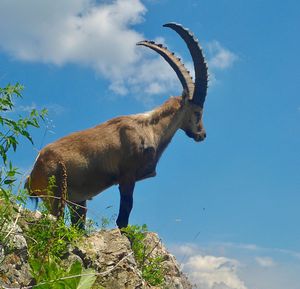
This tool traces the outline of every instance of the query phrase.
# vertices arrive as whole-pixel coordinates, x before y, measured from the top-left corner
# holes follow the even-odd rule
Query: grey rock
[[[150,257],[162,256],[163,260],[162,264],[165,272],[165,283],[163,287],[159,287],[151,286],[142,278],[142,274],[134,258],[130,243],[126,236],[122,235],[119,229],[103,230],[92,234],[83,238],[77,242],[76,246],[69,246],[68,251],[64,258],[63,264],[68,267],[76,261],[81,262],[85,268],[93,268],[98,276],[93,288],[94,289],[191,289],[192,287],[185,275],[181,272],[175,257],[170,254],[155,233],[148,233],[145,239],[147,246],[150,250]],[[8,241],[10,250],[6,250],[6,246],[0,245],[0,289],[2,285],[8,288],[25,286],[33,282],[28,262],[28,250],[26,240],[23,235],[22,229],[18,226],[14,226]],[[8,226],[9,230],[13,227]]]
[[[4,286],[9,288],[12,287],[28,285],[32,279],[29,268],[28,259],[28,255],[27,244],[26,240],[23,235],[22,229],[17,225],[11,224],[7,224],[4,231],[9,232],[10,233],[5,241],[6,241],[5,245],[0,245],[0,287]]]
[[[0,246],[0,264],[4,261],[5,257],[5,254],[4,247],[1,243]]]
[[[146,288],[150,288],[141,277],[141,272],[137,269],[137,265],[131,250],[130,244],[127,238],[120,233],[119,229],[114,229],[109,231],[101,231],[87,237],[74,249],[74,253],[81,257],[85,265],[85,266],[94,268],[98,272],[103,274],[98,277],[96,283],[108,289],[111,288],[125,289]]]
[[[191,289],[192,286],[185,275],[181,272],[178,264],[174,256],[170,254],[160,240],[157,234],[153,233],[148,233],[145,239],[148,248],[150,248],[150,257],[156,257],[161,256],[164,260],[162,263],[165,273],[165,283],[163,287],[159,287],[151,286],[142,278],[142,274],[138,267],[133,255],[129,240],[117,229],[107,231],[101,231],[89,236],[74,249],[73,253],[78,254],[82,259],[85,265],[93,268],[98,272],[102,272],[103,276],[98,277],[96,284],[101,285],[107,289],[154,289],[158,288],[169,289]]]

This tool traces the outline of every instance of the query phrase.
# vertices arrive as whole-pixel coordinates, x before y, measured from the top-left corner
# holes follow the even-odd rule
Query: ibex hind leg
[[[59,177],[57,177],[56,180],[57,185],[55,185],[48,197],[44,197],[43,200],[50,213],[58,218],[64,218],[64,213],[66,197],[66,193],[64,188]]]
[[[86,213],[87,212],[86,201],[84,201],[80,202],[68,203],[69,208],[70,212],[71,220],[72,225],[76,226],[80,229],[84,230],[85,229]]]

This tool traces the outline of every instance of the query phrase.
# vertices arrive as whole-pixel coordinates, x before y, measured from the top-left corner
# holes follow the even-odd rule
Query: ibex
[[[202,121],[203,107],[207,91],[208,77],[207,66],[201,49],[198,42],[187,29],[176,23],[168,23],[163,27],[169,27],[178,33],[185,42],[189,50],[193,60],[195,72],[195,82],[179,58],[162,45],[151,41],[142,41],[136,44],[148,47],[160,54],[169,64],[177,75],[183,88],[182,96],[172,97],[160,106],[149,112],[125,116],[116,117],[92,128],[70,134],[48,145],[40,151],[31,173],[27,180],[26,186],[32,196],[41,196],[49,193],[46,189],[50,177],[55,176],[58,185],[54,193],[56,197],[61,196],[62,171],[66,176],[67,197],[71,206],[75,211],[72,215],[71,221],[83,228],[86,216],[86,201],[109,187],[113,185],[119,185],[120,199],[119,213],[116,222],[119,228],[126,227],[133,204],[133,193],[136,182],[156,175],[156,166],[162,154],[178,129],[182,129],[188,137],[192,138],[197,142],[204,140],[206,136]],[[53,215],[57,215],[59,210],[59,198],[46,198],[47,203]]]

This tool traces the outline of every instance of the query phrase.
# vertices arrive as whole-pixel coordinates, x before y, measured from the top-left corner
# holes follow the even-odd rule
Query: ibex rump
[[[166,48],[159,44],[147,41],[142,41],[137,44],[151,48],[160,54],[169,63],[176,73],[183,87],[183,94],[179,97],[172,97],[161,106],[147,113],[117,117],[90,129],[74,133],[48,145],[40,152],[27,182],[27,187],[31,195],[44,195],[50,177],[55,176],[57,183],[62,182],[62,172],[61,163],[64,167],[67,175],[67,186],[68,200],[80,206],[71,205],[75,210],[72,217],[72,223],[78,223],[83,229],[86,212],[86,201],[112,185],[119,185],[120,197],[120,206],[117,224],[119,228],[126,227],[133,204],[133,194],[135,183],[140,180],[156,176],[156,166],[163,152],[178,129],[184,130],[187,135],[197,141],[203,141],[206,135],[202,122],[203,105],[205,100],[208,78],[207,67],[199,43],[188,30],[175,22],[163,25],[173,29],[183,38],[187,45],[193,59],[195,70],[195,84],[184,66],[178,58]],[[58,215],[59,200],[48,198],[47,201],[53,215]],[[61,196],[59,184],[54,196]]]

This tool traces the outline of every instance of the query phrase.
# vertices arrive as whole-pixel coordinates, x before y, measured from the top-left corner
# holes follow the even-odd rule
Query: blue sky
[[[181,94],[179,81],[166,63],[151,51],[134,45],[138,40],[149,39],[160,41],[178,54],[188,66],[192,65],[187,49],[176,33],[161,26],[166,22],[175,21],[191,29],[200,40],[208,60],[211,80],[205,105],[204,122],[208,138],[202,143],[195,143],[179,131],[158,164],[157,177],[138,183],[135,190],[134,208],[130,218],[132,224],[147,224],[150,230],[158,232],[200,289],[298,289],[300,281],[300,209],[300,98],[299,50],[300,4],[296,1],[259,1],[225,0],[213,1],[143,0],[95,1],[88,0],[40,1],[2,0],[0,6],[0,86],[18,81],[25,86],[24,101],[18,103],[18,112],[25,112],[32,108],[49,107],[48,129],[34,132],[35,148],[24,142],[15,157],[15,163],[28,173],[40,148],[45,145],[69,133],[93,126],[115,116],[142,112],[151,109],[165,101],[169,96]],[[89,203],[89,216],[95,219],[115,214],[118,210],[118,189],[114,187],[104,192]]]

